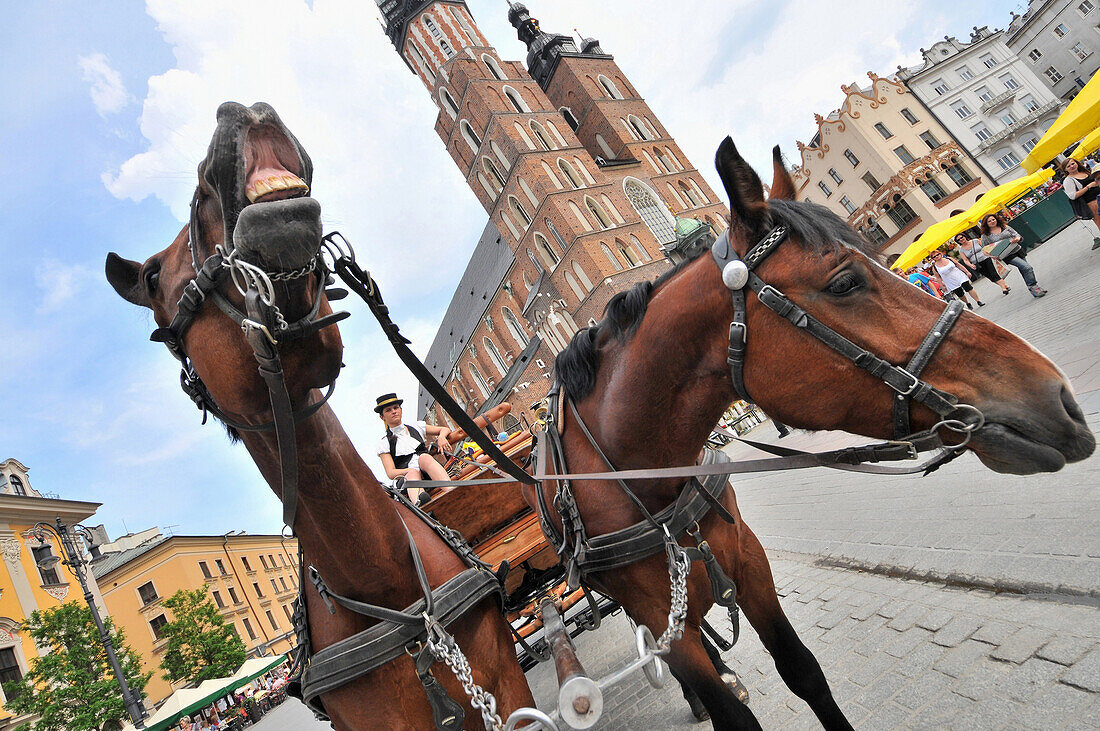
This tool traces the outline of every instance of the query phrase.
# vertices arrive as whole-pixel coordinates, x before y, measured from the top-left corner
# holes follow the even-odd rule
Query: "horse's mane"
[[[603,320],[598,324],[580,330],[568,345],[555,359],[555,374],[565,394],[574,400],[584,398],[594,387],[599,365],[598,342],[614,338],[623,344],[631,338],[641,324],[655,290],[701,256],[710,255],[710,247],[703,247],[689,259],[679,264],[653,281],[641,282],[629,290],[614,294],[605,307]],[[768,220],[764,222],[764,227],[786,226],[793,241],[817,254],[840,247],[853,249],[877,259],[878,253],[839,216],[818,203],[771,200],[768,205]]]

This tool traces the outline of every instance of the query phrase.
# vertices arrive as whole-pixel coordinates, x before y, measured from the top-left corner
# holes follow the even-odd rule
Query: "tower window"
[[[540,258],[548,271],[553,271],[557,266],[559,259],[546,238],[537,232],[534,236],[535,248]]]
[[[487,337],[483,337],[483,344],[488,355],[494,366],[502,377],[506,375],[508,369],[499,351],[493,342]]]
[[[498,80],[507,80],[507,77],[495,59],[488,54],[482,54],[482,60],[486,65],[492,76]]]
[[[549,150],[556,149],[556,146],[552,143],[552,139],[548,134],[543,126],[539,122],[532,120],[529,125],[536,138],[545,150]]]
[[[530,113],[530,109],[524,100],[521,94],[511,87],[505,86],[503,89],[504,93],[517,111],[523,113]]]
[[[598,76],[598,82],[610,98],[620,100],[624,98],[622,94],[611,80],[602,74]]]
[[[622,271],[623,267],[618,259],[607,245],[601,242],[601,248],[605,255],[616,271]]]
[[[623,184],[624,192],[630,202],[659,243],[664,244],[676,241],[675,222],[668,210],[654,193],[642,182],[634,178],[626,178]]]
[[[628,115],[628,123],[633,129],[638,139],[647,140],[653,139],[653,137],[643,122],[637,117],[633,115]]]
[[[451,95],[445,88],[441,88],[439,93],[440,99],[444,108],[453,119],[457,118],[459,111],[454,99]]]
[[[563,252],[568,248],[564,239],[554,224],[549,217],[545,217],[544,222]]]
[[[572,187],[576,189],[585,187],[583,180],[579,174],[570,163],[559,157],[558,162],[558,166],[565,176]]]
[[[559,110],[572,130],[576,132],[579,127],[579,122],[569,107],[561,107]]]
[[[517,343],[522,347],[526,347],[529,341],[513,311],[505,305],[502,311],[508,330]]]
[[[501,192],[506,183],[505,179],[498,170],[494,163],[486,156],[483,160],[483,167],[485,171],[490,177],[490,182],[496,184],[494,187],[497,193]]]
[[[602,229],[612,228],[614,225],[609,215],[599,203],[587,195],[585,198],[586,205],[589,210],[596,218]]]
[[[455,53],[453,49],[445,39],[440,38],[438,41],[440,47],[445,57],[449,59],[454,57]]]
[[[467,120],[464,119],[460,121],[460,132],[473,152],[477,153],[481,145],[481,140]]]
[[[531,219],[523,207],[517,197],[509,195],[508,199],[510,208],[512,212],[522,220],[524,224],[524,229],[531,225]]]
[[[442,35],[437,25],[430,16],[425,16],[423,19],[425,27],[426,27],[434,38],[438,39]]]
[[[628,262],[629,266],[633,267],[638,266],[642,263],[636,252],[632,251],[623,241],[615,240],[620,253]]]

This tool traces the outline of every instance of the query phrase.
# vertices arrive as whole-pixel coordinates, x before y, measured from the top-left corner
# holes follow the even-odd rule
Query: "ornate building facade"
[[[1020,177],[1024,172],[1019,164],[1057,117],[1064,105],[1037,76],[1033,69],[1006,45],[1004,31],[974,28],[968,42],[948,36],[928,49],[921,49],[924,59],[921,65],[898,71],[898,77],[998,184]]]
[[[668,267],[665,255],[677,247],[678,219],[707,224],[711,231],[722,231],[729,211],[692,164],[634,86],[598,41],[545,32],[523,4],[510,3],[509,20],[529,50],[525,64],[504,60],[481,32],[463,1],[377,0],[389,38],[440,109],[434,127],[490,220],[426,359],[429,367],[471,415],[505,400],[513,401],[518,416],[547,392],[553,359],[579,328],[598,321],[608,298],[642,280],[654,278]],[[429,422],[445,423],[443,412],[422,391],[418,408]],[[681,233],[696,226],[680,224]]]
[[[31,533],[33,525],[39,521],[53,523],[59,516],[66,525],[85,521],[95,514],[100,504],[60,499],[55,495],[40,492],[32,487],[28,468],[17,460],[10,458],[0,462],[0,553],[3,557],[0,573],[0,729],[13,728],[32,720],[24,716],[15,716],[3,707],[7,700],[2,684],[16,680],[26,674],[34,660],[47,650],[38,650],[30,637],[21,629],[24,622],[34,611],[54,608],[66,601],[84,602],[79,584],[60,563],[46,569],[38,564],[50,556],[64,556],[54,534],[46,534],[47,542],[38,541]],[[93,577],[88,576],[93,598],[102,613],[106,614],[104,602]]]
[[[1005,43],[1038,77],[1050,89],[1054,96],[1068,102],[1084,87],[1100,67],[1100,16],[1100,0],[1031,0],[1023,16],[1013,13],[1012,20],[1005,32]]]
[[[840,108],[825,117],[816,114],[817,131],[809,144],[797,143],[801,159],[793,174],[798,198],[828,206],[887,254],[901,252],[931,224],[945,219],[956,209],[965,209],[991,187],[976,162],[901,83],[869,72],[870,86],[842,85],[845,98]]]

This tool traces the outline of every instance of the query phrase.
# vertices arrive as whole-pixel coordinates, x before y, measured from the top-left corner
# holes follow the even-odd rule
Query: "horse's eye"
[[[147,294],[151,296],[156,293],[159,281],[160,267],[155,265],[148,268],[143,275],[143,279]]]
[[[841,296],[849,294],[857,290],[862,287],[863,283],[859,276],[853,272],[847,270],[840,273],[827,285],[826,290],[828,293],[836,296]]]

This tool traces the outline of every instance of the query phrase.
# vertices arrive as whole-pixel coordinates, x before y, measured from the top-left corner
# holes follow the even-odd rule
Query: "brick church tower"
[[[508,399],[517,417],[546,395],[553,358],[578,329],[599,321],[606,302],[615,293],[666,271],[669,258],[723,229],[729,211],[690,162],[599,41],[544,32],[523,4],[511,3],[508,18],[529,50],[526,65],[502,60],[478,28],[464,1],[377,0],[388,36],[440,109],[434,128],[490,218],[425,361],[471,415]],[[432,423],[445,423],[443,411],[421,390],[418,413]]]

